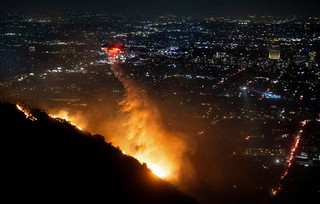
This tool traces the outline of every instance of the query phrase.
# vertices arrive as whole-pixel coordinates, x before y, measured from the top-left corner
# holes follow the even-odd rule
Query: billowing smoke
[[[130,78],[123,73],[120,66],[116,64],[112,64],[112,69],[118,79],[124,86],[126,93],[124,101],[122,102],[123,106],[121,110],[122,114],[110,124],[108,124],[106,129],[114,134],[111,138],[112,142],[117,145],[127,153],[133,156],[143,163],[144,161],[152,171],[160,177],[162,177],[172,181],[177,181],[182,164],[185,163],[183,156],[186,151],[186,145],[183,139],[183,135],[180,133],[167,131],[162,121],[161,114],[157,108],[147,96],[143,93],[143,89]]]
[[[167,129],[160,110],[145,93],[142,85],[136,83],[134,79],[129,77],[123,71],[121,65],[117,64],[112,64],[111,69],[124,88],[125,94],[123,101],[119,104],[121,108],[113,117],[103,115],[101,109],[102,107],[89,107],[87,112],[76,111],[72,110],[49,110],[54,117],[60,117],[69,121],[78,127],[89,131],[93,133],[97,133],[105,136],[107,142],[112,142],[112,144],[119,147],[124,153],[134,157],[142,163],[145,163],[156,175],[169,181],[175,184],[181,184],[181,175],[185,180],[192,177],[193,170],[189,161],[185,155],[187,148],[186,137],[183,133],[175,131],[171,131]],[[104,104],[107,110],[109,104]]]

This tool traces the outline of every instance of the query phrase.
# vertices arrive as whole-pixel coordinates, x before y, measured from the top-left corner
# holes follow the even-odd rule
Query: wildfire
[[[120,50],[121,49],[117,47],[113,47],[111,48],[103,48],[104,51],[111,55],[115,55],[119,54]]]
[[[163,178],[167,176],[168,174],[168,172],[165,172],[161,167],[156,164],[151,164],[153,165],[148,166],[154,174],[161,178]]]
[[[105,129],[99,132],[110,137],[107,142],[111,142],[116,146],[120,147],[124,155],[129,155],[137,159],[141,164],[145,163],[150,170],[157,176],[161,178],[173,181],[176,177],[178,170],[178,164],[180,157],[179,153],[181,153],[183,146],[180,140],[174,135],[161,129],[161,125],[159,126],[158,110],[148,106],[150,110],[143,110],[148,107],[142,108],[136,100],[130,99],[131,103],[127,101],[124,106],[123,113],[128,115],[124,118],[115,118],[111,123],[113,124],[106,124]],[[81,115],[69,113],[66,109],[59,112],[55,112],[51,111],[50,117],[59,120],[63,120],[68,122],[81,130],[83,126],[90,129],[86,121],[83,121]],[[146,100],[142,104],[147,104]]]
[[[169,169],[163,167],[156,163],[152,163],[150,158],[153,156],[151,155],[149,159],[148,156],[145,154],[137,153],[139,154],[133,155],[133,156],[137,158],[141,163],[147,163],[148,168],[157,176],[161,178],[163,178],[168,177],[171,172]],[[80,130],[84,130],[81,127],[74,122],[73,123],[74,117],[70,117],[67,111],[61,111],[57,114],[49,114],[50,117],[58,120],[62,120],[66,121]],[[17,104],[16,106],[18,110],[24,113],[26,117],[32,121],[38,120],[36,119],[28,110]],[[126,151],[122,151],[122,153],[126,155]]]
[[[120,48],[116,47],[113,48],[108,51],[114,54],[118,54],[120,52]]]
[[[30,111],[17,104],[16,105],[17,109],[25,114],[26,118],[30,119],[31,121],[35,121],[38,119],[34,117],[30,112]]]
[[[124,117],[116,119],[113,124],[108,124],[106,128],[109,131],[113,129],[111,139],[112,143],[119,146],[125,153],[134,157],[142,163],[146,163],[149,169],[158,177],[173,181],[177,179],[182,158],[182,154],[185,150],[185,146],[181,139],[174,133],[165,130],[159,111],[154,104],[150,101],[148,97],[142,94],[143,90],[140,86],[135,83],[132,79],[127,77],[117,63],[111,63],[111,68],[117,78],[124,86],[126,93],[124,101],[122,102],[123,106],[121,113]],[[114,62],[115,55],[119,54],[120,49],[116,47],[103,49],[108,53],[109,61]]]
[[[50,114],[50,117],[65,120],[82,131],[83,124],[87,130],[95,131],[99,134],[105,135],[108,141],[121,148],[123,155],[130,155],[146,165],[157,177],[176,182],[178,178],[181,164],[187,166],[187,162],[182,160],[182,155],[186,150],[185,143],[180,139],[179,134],[168,131],[164,128],[163,121],[157,108],[148,97],[143,94],[143,89],[139,86],[130,78],[125,75],[115,60],[116,56],[120,53],[121,49],[116,47],[112,48],[103,48],[108,54],[110,64],[115,76],[124,86],[126,93],[125,97],[121,104],[123,105],[120,113],[110,121],[105,122],[102,128],[100,125],[99,131],[90,127],[92,121],[86,121],[88,117],[79,117],[79,115],[70,114],[68,111],[61,111],[58,113]]]
[[[102,48],[108,55],[108,62],[109,64],[113,64],[117,61],[115,60],[120,56],[118,56],[120,52],[120,48],[116,47],[104,47],[106,48]]]
[[[83,131],[83,127],[82,129],[78,124],[75,124],[77,123],[73,121],[75,120],[69,116],[68,112],[64,111],[61,111],[57,114],[49,114],[50,117],[56,119],[64,120],[66,121],[77,128],[78,129],[82,131]]]
[[[125,153],[134,157],[142,163],[146,163],[148,168],[156,175],[161,178],[164,178],[170,180],[175,179],[179,170],[179,165],[181,157],[181,154],[184,150],[184,145],[175,135],[161,128],[161,124],[157,110],[153,106],[149,107],[150,103],[147,99],[139,99],[140,101],[136,101],[137,99],[131,99],[127,94],[127,102],[124,104],[123,113],[127,114],[127,118],[121,119],[122,124],[125,123],[125,126],[121,128],[118,127],[118,123],[109,127],[115,128],[114,134],[118,136],[112,136],[112,142],[120,147]]]

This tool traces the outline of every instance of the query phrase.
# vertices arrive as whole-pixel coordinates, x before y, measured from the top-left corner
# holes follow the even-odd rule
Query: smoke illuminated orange
[[[89,130],[106,136],[108,142],[112,142],[115,146],[119,146],[124,154],[132,156],[141,162],[146,164],[149,169],[157,176],[175,183],[177,182],[180,170],[180,166],[183,164],[187,166],[186,162],[182,160],[183,153],[187,150],[185,144],[181,138],[183,136],[179,133],[174,133],[165,129],[162,121],[161,114],[158,109],[144,93],[143,89],[130,78],[125,75],[119,64],[115,63],[110,63],[112,70],[119,81],[124,85],[126,95],[124,99],[121,103],[122,107],[121,111],[116,118],[112,118],[112,121],[107,122],[98,130],[90,128],[94,121],[85,121],[90,117],[82,115],[72,114],[66,110],[58,112],[50,110],[51,117],[64,119],[80,129],[84,128]],[[111,49],[103,48],[108,54],[109,62],[115,62],[117,55],[120,51],[120,47]]]
[[[71,117],[71,115],[70,117],[67,111],[60,111],[59,113],[55,114],[49,114],[50,117],[56,119],[61,119],[66,121],[80,130],[83,130],[83,128],[82,128],[75,122],[73,122],[77,120],[76,119]]]
[[[184,150],[184,146],[181,140],[175,135],[165,130],[162,126],[159,112],[149,100],[140,93],[141,89],[131,81],[124,77],[121,77],[122,75],[115,64],[113,68],[117,75],[118,79],[124,84],[126,91],[126,96],[122,112],[126,113],[126,117],[122,120],[123,127],[118,129],[117,135],[123,135],[126,137],[114,137],[112,141],[128,153],[147,165],[153,172],[153,173],[162,178],[174,178],[178,172],[178,165],[180,162],[181,154]]]
[[[114,55],[119,53],[120,52],[120,48],[116,47],[112,47],[114,48],[103,48],[103,50],[109,54]]]
[[[124,86],[126,93],[126,97],[122,104],[123,104],[122,113],[126,116],[116,121],[112,124],[107,126],[109,130],[115,127],[114,134],[118,136],[112,137],[112,142],[117,145],[128,154],[136,158],[141,162],[147,164],[154,174],[161,178],[173,181],[173,180],[177,179],[182,161],[182,154],[185,150],[185,145],[176,133],[175,134],[166,130],[165,129],[161,119],[161,115],[155,105],[151,102],[147,96],[143,95],[143,89],[139,86],[131,79],[125,76],[125,75],[118,64],[112,64],[111,68],[117,78]],[[114,61],[113,57],[115,57],[113,52],[109,52],[109,61]]]

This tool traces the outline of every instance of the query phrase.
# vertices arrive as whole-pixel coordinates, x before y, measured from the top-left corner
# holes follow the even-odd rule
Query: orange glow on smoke
[[[101,48],[105,51],[104,52],[108,54],[108,61],[111,65],[112,64],[116,62],[116,58],[120,56],[119,55],[121,50],[119,47],[112,46],[114,47],[107,47]]]
[[[162,148],[158,147],[144,148],[144,151],[137,151],[133,152],[131,149],[131,153],[134,153],[134,157],[138,159],[142,163],[146,163],[149,169],[157,176],[161,178],[165,178],[170,176],[174,169],[171,163],[170,159],[164,158],[159,158],[159,153],[164,153],[161,152]],[[61,111],[56,114],[49,114],[50,117],[58,120],[62,122],[66,121],[80,130],[84,130],[80,126],[73,122],[80,119],[69,115],[68,111]],[[136,134],[140,134],[138,139],[141,141],[134,141],[139,143],[141,145],[149,142],[143,142],[143,138],[148,136],[146,134],[150,133],[150,135],[155,134],[145,130],[136,132],[131,128],[129,128],[131,134],[126,139],[130,140],[137,136]],[[17,104],[16,106],[18,110],[24,113],[27,118],[33,121],[37,120],[28,110]],[[141,119],[139,117],[130,122],[135,123]],[[137,124],[132,124],[135,129]],[[126,155],[126,151],[122,151],[123,154]],[[161,131],[157,133],[162,134]],[[140,129],[143,127],[137,127]],[[130,148],[126,147],[127,148],[130,150]],[[147,118],[149,117],[144,117]]]
[[[124,86],[126,93],[121,112],[122,117],[115,120],[113,124],[108,124],[107,130],[114,129],[113,134],[116,136],[111,136],[111,142],[120,147],[125,153],[134,157],[142,163],[146,163],[147,167],[157,176],[173,182],[177,180],[180,168],[180,164],[182,164],[182,155],[186,149],[184,144],[177,133],[173,133],[165,129],[163,123],[161,116],[157,108],[143,92],[143,88],[136,84],[133,79],[127,77],[119,65],[116,63],[111,65],[111,68],[117,78]],[[108,49],[109,61],[113,61],[114,53],[117,53],[121,50],[118,48]]]
[[[61,111],[56,114],[49,114],[50,117],[56,119],[60,120],[64,120],[66,121],[77,128],[78,129],[82,131],[84,129],[80,127],[75,121],[76,121],[78,120],[74,117],[70,116],[69,115],[67,111]]]
[[[156,164],[153,164],[149,166],[149,167],[154,174],[161,178],[163,178],[167,176],[168,174],[168,172],[167,172],[161,167]]]
[[[126,97],[123,103],[122,113],[126,116],[115,121],[116,124],[109,124],[108,130],[113,128],[116,130],[113,131],[116,136],[112,136],[112,143],[119,147],[129,155],[133,156],[142,163],[146,163],[148,168],[156,175],[161,178],[164,178],[168,180],[173,180],[177,179],[179,168],[181,161],[182,154],[185,150],[185,146],[179,137],[171,132],[165,130],[158,110],[147,97],[141,96],[141,89],[136,86],[130,81],[121,77],[122,75],[119,70],[115,70],[117,76],[124,85],[126,90]]]
[[[119,53],[120,52],[120,48],[116,47],[112,47],[114,48],[103,48],[104,51],[109,54],[114,55]]]
[[[139,160],[141,164],[145,163],[152,173],[159,177],[170,181],[176,183],[178,179],[181,165],[187,166],[186,161],[182,162],[182,155],[186,150],[185,143],[182,141],[180,133],[174,133],[169,131],[164,128],[163,122],[161,114],[157,108],[147,96],[143,95],[143,89],[134,83],[134,81],[127,77],[118,66],[117,63],[111,65],[112,70],[117,78],[124,86],[126,92],[125,99],[121,102],[122,108],[118,116],[100,126],[97,133],[106,136],[106,140],[114,145],[119,147],[124,155],[129,155]],[[91,122],[86,116],[64,111],[57,112],[51,111],[51,118],[63,119],[80,129],[84,128],[93,131],[97,131],[89,126]]]
[[[121,104],[122,108],[119,114],[110,121],[104,122],[103,125],[99,125],[99,130],[91,127],[96,125],[94,121],[87,116],[71,113],[67,111],[61,111],[57,113],[51,110],[52,115],[50,115],[52,118],[63,119],[80,129],[84,128],[102,135],[106,136],[106,140],[114,145],[119,147],[124,155],[129,155],[139,160],[141,164],[145,163],[152,173],[159,177],[170,181],[176,184],[179,178],[180,168],[183,164],[185,168],[190,169],[188,172],[193,172],[189,167],[187,161],[183,161],[182,157],[186,150],[185,142],[181,139],[183,134],[166,130],[165,126],[161,117],[161,114],[155,105],[145,94],[142,87],[136,84],[135,81],[126,75],[118,64],[114,63],[116,55],[120,52],[120,48],[115,47],[113,48],[102,48],[107,52],[111,68],[116,77],[123,85],[125,89],[125,97]]]

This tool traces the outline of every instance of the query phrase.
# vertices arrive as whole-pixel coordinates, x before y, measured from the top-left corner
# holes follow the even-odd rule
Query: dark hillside
[[[88,133],[84,133],[66,122],[61,122],[51,118],[45,113],[38,110],[30,110],[32,115],[38,119],[34,121],[29,119],[12,104],[0,103],[1,125],[1,177],[2,195],[8,196],[11,201],[21,200],[25,202],[29,201],[47,203],[53,201],[61,203],[68,201],[72,203],[80,202],[85,203],[182,203],[197,203],[194,199],[180,192],[170,184],[161,180],[143,165],[133,158],[122,154],[120,150],[105,142],[103,137],[98,135],[93,136]]]

